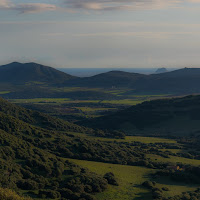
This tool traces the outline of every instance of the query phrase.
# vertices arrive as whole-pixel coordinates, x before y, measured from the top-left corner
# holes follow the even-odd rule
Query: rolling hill
[[[92,87],[109,88],[113,88],[118,87],[118,88],[122,87],[129,88],[135,82],[146,76],[146,75],[136,73],[132,73],[120,71],[109,71],[111,72],[102,73],[94,76],[70,80],[67,82],[69,85],[87,87]]]
[[[13,118],[18,121],[23,121],[23,123],[25,123],[39,127],[49,129],[47,130],[66,131],[85,132],[87,129],[83,127],[78,126],[69,122],[56,118],[40,112],[34,111],[27,109],[24,108],[8,102],[1,98],[0,99],[0,117],[1,121],[5,121],[6,118],[8,122],[12,123]]]
[[[141,162],[147,160],[139,150],[130,144],[112,143],[105,142],[80,136],[76,125],[74,125],[75,129],[73,131],[71,126],[67,127],[65,122],[60,120],[56,127],[52,128],[52,124],[57,120],[47,115],[22,108],[1,99],[0,102],[0,189],[0,195],[6,192],[11,194],[9,199],[19,199],[18,197],[14,198],[15,194],[10,191],[1,189],[1,187],[11,189],[21,194],[37,199],[90,200],[95,200],[96,195],[110,189],[112,190],[111,186],[117,187],[118,186],[113,173],[108,173],[111,169],[105,169],[105,175],[95,173],[74,163],[72,159],[87,160],[101,162],[129,165],[138,165],[144,166],[150,162]],[[111,175],[111,177],[107,177],[106,174]]]
[[[185,68],[169,72],[148,75],[118,71],[112,71],[100,74],[94,76],[81,78],[72,76],[63,72],[57,70],[53,68],[34,63],[21,63],[16,62],[1,66],[0,67],[0,89],[6,91],[4,90],[12,91],[12,94],[1,95],[6,98],[25,98],[48,97],[61,96],[59,97],[83,96],[88,94],[79,95],[74,93],[64,94],[58,94],[54,89],[54,93],[51,91],[52,87],[66,87],[95,88],[116,89],[125,88],[130,90],[120,95],[147,94],[171,94],[175,95],[200,93],[200,68]],[[89,96],[97,96],[91,92],[90,92]],[[33,97],[30,97],[29,93],[33,94]]]
[[[200,91],[200,86],[199,88],[200,82],[200,69],[198,68],[185,68],[183,69],[175,70],[175,71],[157,74],[153,74],[145,77],[146,78],[141,79],[134,85],[132,85],[133,91],[129,93],[150,93],[171,94],[186,94],[199,93]]]
[[[14,62],[6,65],[0,66],[0,82],[3,83],[22,84],[24,84],[28,82],[43,82],[51,84],[60,83],[61,83],[67,80],[75,78],[72,76],[57,70],[51,67],[44,66],[36,63],[22,63]]]
[[[69,157],[73,156],[70,145],[75,148],[79,147],[80,139],[68,134],[67,132],[73,132],[84,130],[80,126],[77,130],[77,126],[35,111],[28,110],[10,103],[0,98],[0,181],[0,187],[4,188],[10,188],[16,191],[32,197],[32,198],[49,199],[66,199],[77,200],[82,198],[88,200],[93,200],[92,194],[104,191],[107,186],[107,182],[104,178],[66,160],[67,152]],[[17,197],[9,198],[2,198],[4,199],[20,199]],[[91,190],[87,190],[88,186]],[[1,188],[0,189],[0,193],[2,194]]]
[[[169,72],[148,75],[118,71],[113,71],[85,78],[81,78],[67,81],[68,85],[83,87],[91,87],[112,88],[128,88],[133,90],[123,94],[125,95],[140,94],[183,94],[200,93],[200,68],[185,68]]]
[[[200,126],[199,128],[200,120],[200,96],[189,96],[181,98],[168,99],[149,101],[137,105],[121,111],[116,112],[111,115],[101,117],[93,119],[80,122],[79,124],[86,125],[90,127],[97,128],[111,129],[123,131],[129,135],[162,135],[175,136],[194,135],[200,135]]]
[[[116,199],[116,193],[119,200],[125,197],[128,199],[155,199],[151,191],[141,187],[142,181],[155,180],[150,177],[158,172],[162,173],[167,172],[169,176],[174,176],[166,168],[173,157],[177,162],[178,160],[186,166],[185,162],[192,164],[197,163],[188,167],[189,174],[183,172],[186,178],[181,179],[181,185],[185,184],[188,186],[175,193],[180,196],[182,191],[187,191],[194,190],[198,185],[192,185],[188,182],[187,176],[198,177],[199,173],[196,167],[199,163],[198,156],[196,152],[174,154],[160,149],[171,148],[179,148],[180,145],[174,140],[161,140],[148,138],[148,143],[143,143],[144,138],[141,137],[139,142],[133,138],[132,142],[125,139],[119,139],[103,138],[102,131],[99,132],[102,138],[96,138],[90,130],[49,116],[44,114],[23,108],[10,103],[0,98],[0,198],[3,194],[3,199],[23,199],[5,187],[11,189],[21,195],[29,196],[33,199],[92,200],[99,199],[107,199],[111,200]],[[178,190],[179,186],[178,182],[169,180],[159,175],[155,183],[156,187],[161,188],[165,186],[170,187],[170,197],[175,195],[173,191]],[[187,97],[179,102],[175,98],[173,108],[180,104],[180,108],[188,107],[188,103],[193,103],[194,107],[199,104],[199,100],[194,97]],[[164,120],[167,113],[158,110],[157,114]],[[154,109],[164,107],[162,102],[158,101]],[[148,110],[148,104],[140,108],[141,114],[145,114],[144,108]],[[170,102],[165,102],[164,106],[169,108]],[[189,155],[195,159],[184,159]],[[160,185],[159,181],[160,177],[164,182]],[[190,179],[191,183],[197,179]],[[157,158],[162,161],[157,163]],[[85,129],[85,133],[79,132]],[[122,120],[126,119],[124,114]],[[166,194],[163,189],[163,196]],[[176,199],[186,199],[177,197]],[[152,121],[158,119],[155,117]],[[130,113],[133,111],[131,107]],[[199,146],[197,142],[195,146]]]

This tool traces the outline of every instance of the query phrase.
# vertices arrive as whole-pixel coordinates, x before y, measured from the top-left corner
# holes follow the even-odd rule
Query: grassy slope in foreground
[[[103,175],[108,172],[113,172],[118,180],[119,184],[119,186],[109,186],[108,190],[103,193],[95,195],[98,200],[105,200],[103,199],[110,200],[131,200],[136,198],[141,197],[141,199],[145,199],[152,200],[151,195],[148,190],[139,187],[135,187],[133,186],[138,186],[142,184],[145,180],[148,180],[148,175],[154,170],[141,167],[129,166],[113,164],[95,162],[91,161],[85,161],[81,160],[69,159],[71,161],[81,166],[85,167],[94,172],[98,174]]]
[[[83,167],[87,168],[91,171],[96,173],[100,175],[103,175],[108,172],[113,172],[118,180],[120,186],[111,186],[104,192],[96,195],[97,200],[134,200],[152,200],[152,196],[149,191],[140,186],[143,182],[150,179],[150,174],[157,171],[154,169],[149,169],[144,167],[130,166],[114,164],[102,163],[90,161],[79,160],[73,159],[68,159],[71,161]],[[173,182],[173,181],[166,179],[165,180],[159,179],[157,182],[157,187],[161,188],[164,187],[168,187],[169,191],[164,192],[164,196],[167,197],[178,195],[186,191],[192,191],[196,189],[197,185],[192,185]]]

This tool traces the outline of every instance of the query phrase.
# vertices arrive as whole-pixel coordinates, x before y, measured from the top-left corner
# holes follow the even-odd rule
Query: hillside
[[[104,127],[104,129],[111,129],[124,131],[128,134],[133,135],[141,134],[148,135],[161,135],[182,136],[186,135],[195,134],[199,135],[200,131],[199,122],[200,124],[200,96],[189,96],[181,98],[168,99],[149,101],[143,103],[115,113],[114,114],[97,118],[80,122],[80,124],[88,125],[90,127],[97,128]]]
[[[30,196],[34,199],[52,199],[75,200],[95,200],[94,196],[104,191],[108,188],[108,184],[116,186],[118,185],[112,173],[110,178],[108,177],[110,169],[105,170],[105,176],[91,172],[87,169],[74,164],[67,158],[123,164],[134,165],[145,165],[141,161],[145,159],[143,153],[130,144],[112,143],[94,140],[90,140],[86,138],[75,136],[76,135],[65,131],[58,132],[57,129],[51,130],[45,129],[33,124],[31,120],[36,120],[35,116],[32,111],[10,104],[1,98],[0,123],[0,187],[9,188],[18,192],[21,194]],[[0,195],[4,195],[6,200],[10,193],[9,199],[13,199],[16,194],[6,190],[0,190]],[[50,119],[49,124],[52,124]],[[10,192],[5,194],[5,191]]]
[[[66,157],[73,157],[73,152],[77,152],[76,148],[79,147],[80,139],[68,134],[66,131],[78,131],[76,124],[72,130],[72,124],[67,123],[37,112],[31,111],[9,103],[1,98],[0,105],[0,182],[0,186],[4,188],[9,188],[34,198],[51,199],[61,199],[79,200],[77,199],[93,200],[93,194],[104,191],[107,187],[107,181],[102,177],[78,166],[65,159],[67,154],[70,154]],[[8,190],[4,190],[10,193],[9,194],[0,189],[0,196],[5,199],[21,199],[13,193]],[[58,132],[59,129],[66,132]],[[81,152],[77,155],[81,156]]]
[[[31,198],[54,199],[60,199],[66,197],[70,199],[79,199],[80,197],[84,198],[88,200],[93,199],[89,193],[99,192],[105,190],[107,183],[105,179],[78,166],[61,158],[59,158],[52,154],[35,146],[28,142],[26,137],[20,138],[18,137],[22,134],[19,131],[17,137],[10,133],[0,130],[0,145],[1,143],[0,152],[0,161],[1,167],[0,184],[5,188],[10,188],[14,190],[21,191],[26,195],[33,197]],[[91,190],[87,192],[75,189],[80,187],[85,188],[87,187],[90,186]],[[94,184],[98,186],[100,190],[96,192]],[[31,140],[29,134],[29,142]],[[37,139],[37,135],[35,135],[35,139]],[[72,184],[76,181],[76,185]],[[76,195],[74,198],[74,194]]]
[[[146,75],[134,73],[130,73],[121,71],[113,71],[96,75],[91,77],[75,79],[71,81],[67,81],[67,84],[72,86],[87,87],[113,88],[128,88],[133,90],[125,93],[123,95],[142,94],[183,94],[200,93],[200,68],[185,68],[183,69],[175,70],[175,71]]]
[[[95,87],[108,87],[112,88],[119,87],[124,87],[128,88],[129,87],[136,81],[146,76],[146,75],[136,73],[132,73],[120,71],[112,71],[104,73],[103,73],[93,76],[84,78],[76,79],[68,82],[72,85],[74,86]]]
[[[53,68],[34,63],[19,63],[15,62],[0,67],[0,91],[4,92],[0,95],[5,98],[61,98],[84,99],[100,98],[100,100],[105,99],[117,99],[117,96],[105,94],[102,90],[100,94],[96,91],[81,91],[81,88],[88,89],[94,88],[109,89],[127,89],[130,91],[125,91],[119,95],[125,97],[128,95],[141,94],[169,94],[176,95],[200,93],[200,68],[186,68],[173,71],[148,75],[118,71],[112,71],[100,74],[94,76],[81,78],[72,76],[63,72],[57,70]],[[80,91],[73,91],[67,92],[63,89],[67,87],[79,87]]]
[[[0,82],[3,83],[22,84],[24,84],[28,82],[42,82],[52,84],[57,83],[61,83],[67,80],[75,78],[72,76],[57,70],[51,67],[44,66],[36,63],[22,63],[14,62],[9,64],[1,66],[0,67]]]
[[[87,129],[60,119],[44,114],[40,112],[29,110],[24,108],[8,102],[1,98],[0,99],[0,118],[2,115],[6,115],[10,117],[9,118],[13,117],[16,119],[35,126],[45,128],[49,130],[63,131],[67,131],[82,132],[88,131]],[[5,116],[1,118],[5,120]],[[10,119],[11,122],[9,123],[12,123],[12,119]]]
[[[140,93],[149,94],[186,94],[199,93],[200,91],[200,86],[199,88],[200,82],[200,68],[183,68],[185,69],[181,69],[169,72],[157,74],[153,74],[141,79],[138,81],[133,85],[130,87],[133,89],[131,93],[130,91],[129,94]]]
[[[13,190],[22,196],[29,196],[33,199],[51,199],[74,200],[99,200],[104,199],[113,200],[115,199],[120,200],[125,197],[129,200],[139,197],[146,200],[155,199],[150,189],[146,189],[140,185],[145,181],[152,180],[153,174],[158,173],[156,181],[153,189],[159,190],[166,186],[170,188],[170,196],[167,200],[171,200],[170,197],[176,195],[181,195],[182,192],[194,190],[198,187],[199,179],[194,178],[199,176],[199,168],[195,167],[200,163],[198,154],[196,153],[199,149],[199,140],[196,138],[183,138],[182,143],[178,143],[174,140],[167,139],[134,137],[130,138],[120,139],[106,138],[104,132],[100,130],[96,130],[97,137],[87,128],[84,133],[77,132],[77,126],[67,128],[65,122],[60,119],[56,127],[52,128],[53,123],[52,120],[56,122],[56,118],[49,117],[46,115],[19,107],[1,99],[0,108],[0,194],[10,199],[17,198],[19,196],[9,190],[1,190],[1,187],[8,188]],[[163,177],[162,173],[168,173],[168,177],[173,177],[174,173],[166,169],[170,161],[175,162],[173,159],[183,163],[182,165],[186,167],[188,172],[178,175],[177,180],[182,176],[181,184],[186,184],[184,188],[179,188],[180,184],[172,179],[170,181]],[[184,148],[184,151],[176,154],[168,151],[161,151],[165,149],[180,149]],[[163,191],[161,197],[164,200],[164,195],[167,193]],[[160,177],[165,182],[159,182]],[[197,183],[191,187],[190,183]],[[194,195],[199,196],[199,191]],[[188,184],[188,176],[191,177]],[[185,164],[195,164],[189,166]],[[117,133],[115,130],[111,133]],[[178,188],[180,189],[175,193]],[[179,199],[185,199],[177,197]]]

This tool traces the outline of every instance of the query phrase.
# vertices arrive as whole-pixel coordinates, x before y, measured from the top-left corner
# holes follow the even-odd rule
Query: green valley
[[[143,82],[148,85],[149,81],[156,84],[158,80],[164,84],[170,78],[170,82],[174,77],[174,72],[180,78],[176,80],[182,81],[185,70],[172,72],[167,72],[163,74],[145,75],[117,71],[100,74],[92,77],[81,78],[62,73],[52,68],[32,63],[27,64],[13,63],[7,66],[0,67],[3,75],[0,85],[0,112],[0,199],[5,200],[47,199],[52,200],[157,200],[196,200],[200,198],[199,180],[200,172],[200,132],[199,125],[200,95],[194,95],[186,96],[187,92],[181,92],[181,88],[165,90],[161,93],[159,88],[152,87],[152,91],[148,92]],[[11,70],[17,72],[20,71],[28,76],[23,78],[19,72],[15,77],[10,75]],[[190,78],[193,74],[193,70],[189,70]]]

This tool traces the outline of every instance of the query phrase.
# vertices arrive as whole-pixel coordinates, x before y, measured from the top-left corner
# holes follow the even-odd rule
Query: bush
[[[163,187],[162,190],[165,191],[169,191],[169,188],[165,187]]]
[[[39,197],[43,198],[47,197],[48,198],[54,199],[59,198],[61,198],[61,196],[59,192],[50,190],[40,190],[39,193]]]
[[[150,181],[145,181],[142,185],[147,188],[150,189],[152,189],[155,185],[155,183]]]
[[[31,198],[29,198],[21,197],[14,192],[8,189],[6,189],[0,188],[0,199],[3,200],[31,200]]]
[[[109,172],[105,174],[104,177],[108,182],[109,184],[117,186],[119,185],[113,173],[111,172]]]
[[[17,182],[17,186],[22,189],[25,190],[37,190],[38,189],[38,185],[35,181],[31,180],[21,180]]]

